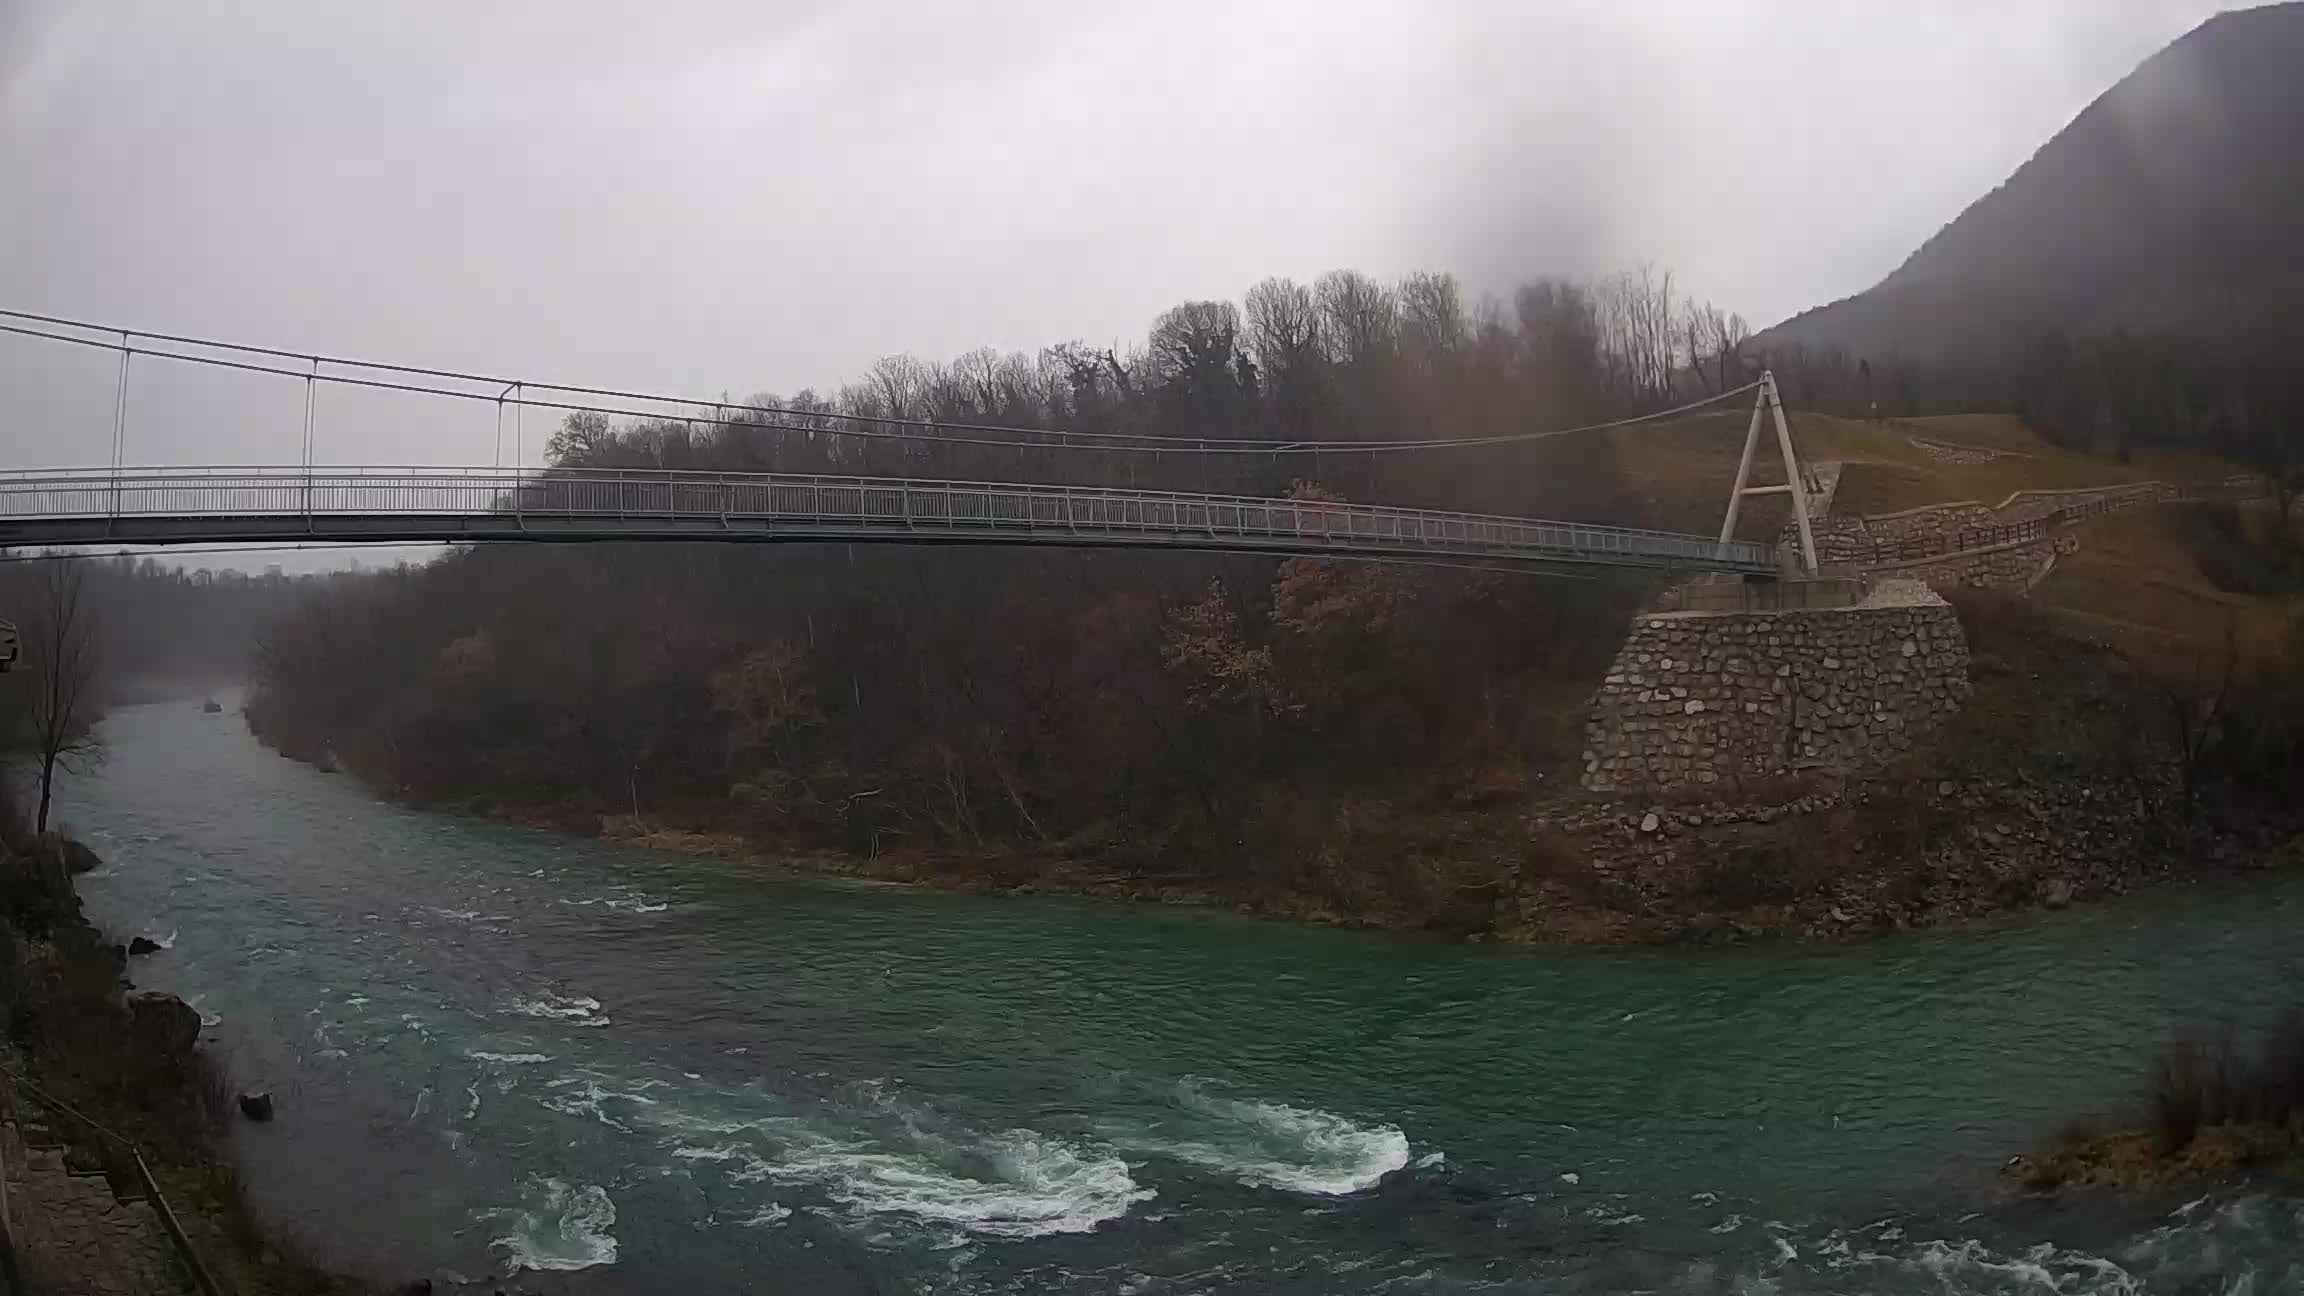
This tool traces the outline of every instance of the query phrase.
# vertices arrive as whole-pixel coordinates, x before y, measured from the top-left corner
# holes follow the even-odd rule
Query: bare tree
[[[1299,438],[1313,436],[1319,423],[1325,359],[1320,338],[1320,312],[1312,290],[1291,280],[1271,278],[1250,287],[1245,298],[1245,319],[1249,348],[1261,368],[1264,389],[1282,437]]]
[[[2168,727],[2184,810],[2189,815],[2195,806],[2201,773],[2222,738],[2239,665],[2237,614],[2226,610],[2220,656],[2212,660],[2205,646],[2196,647],[2188,674],[2163,681],[2161,691],[2167,710]]]
[[[25,635],[25,651],[35,675],[29,713],[33,751],[39,767],[39,797],[34,831],[47,832],[56,770],[78,773],[101,757],[102,745],[93,728],[97,715],[94,684],[97,664],[93,615],[84,602],[84,574],[77,561],[52,557],[37,564],[32,591],[32,608]]]
[[[888,417],[901,418],[933,417],[932,396],[939,382],[936,368],[906,353],[881,357],[872,365],[865,381],[878,398],[881,408]]]
[[[1419,272],[1404,276],[1398,290],[1401,335],[1408,343],[1409,353],[1429,371],[1437,371],[1448,357],[1459,355],[1466,347],[1471,334],[1471,322],[1464,307],[1460,287],[1453,275]]]
[[[615,446],[616,432],[607,415],[589,410],[568,414],[559,429],[552,434],[547,446],[547,457],[551,463],[564,466],[597,466]]]
[[[1680,323],[1684,331],[1687,362],[1707,393],[1726,392],[1734,379],[1742,376],[1743,364],[1742,350],[1749,337],[1749,325],[1742,315],[1724,312],[1710,301],[1700,304],[1691,297],[1683,302]]]
[[[1592,293],[1583,286],[1565,280],[1541,279],[1521,284],[1514,298],[1514,311],[1523,347],[1525,372],[1537,397],[1570,420],[1597,418],[1603,409],[1608,381],[1598,309]]]
[[[1396,295],[1365,275],[1340,269],[1320,278],[1315,290],[1322,319],[1319,334],[1336,364],[1372,368],[1390,355],[1398,340],[1399,309]]]
[[[1148,342],[1159,379],[1188,384],[1224,383],[1234,377],[1242,327],[1239,309],[1228,301],[1188,301],[1163,313],[1155,322]]]
[[[1603,349],[1622,400],[1635,407],[1652,407],[1670,402],[1681,344],[1676,327],[1672,272],[1645,265],[1601,281],[1595,289]]]
[[[1248,289],[1244,301],[1249,348],[1266,375],[1276,378],[1301,378],[1320,350],[1320,318],[1313,291],[1291,280],[1269,277]]]

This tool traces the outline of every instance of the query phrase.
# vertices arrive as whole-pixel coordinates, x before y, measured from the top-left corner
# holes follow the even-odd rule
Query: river
[[[2204,1008],[2242,1021],[2265,1018],[2294,994],[2304,884],[2260,879],[1843,948],[1515,950],[1274,924],[1217,913],[832,883],[404,808],[260,748],[235,714],[176,703],[124,709],[107,720],[108,763],[62,790],[62,817],[108,861],[81,888],[97,922],[168,945],[130,972],[199,1006],[236,1076],[278,1095],[279,1120],[238,1135],[248,1181],[264,1213],[329,1259],[388,1278],[538,1270],[579,1291],[1029,1292],[2265,1291],[2304,1283],[2304,1194],[2279,1181],[2152,1197],[2001,1202],[1996,1165],[2069,1117],[2122,1098],[2152,1046]]]

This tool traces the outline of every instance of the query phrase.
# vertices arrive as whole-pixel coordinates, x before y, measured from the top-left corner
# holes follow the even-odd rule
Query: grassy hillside
[[[2142,508],[2080,523],[2071,531],[2080,543],[2029,596],[2062,629],[2164,670],[2195,671],[2219,661],[2228,627],[2246,659],[2262,660],[2285,651],[2290,582],[2268,537],[2268,520],[2260,509],[2247,513],[2239,537],[2204,521],[2195,508],[2171,505]],[[1977,502],[1996,507],[2019,491],[2081,489],[2155,480],[2208,486],[2243,471],[2230,461],[2183,452],[2140,453],[2127,462],[2050,446],[2020,419],[1995,413],[1874,422],[1795,413],[1790,422],[1801,453],[1809,462],[1843,464],[1832,512],[1838,516],[1883,514],[1935,504]],[[1623,515],[1653,526],[1704,533],[1718,528],[1750,413],[1738,410],[1614,433],[1610,449],[1625,498]],[[1738,531],[1746,539],[1774,539],[1789,516],[1781,496],[1749,500]],[[1771,433],[1754,463],[1755,484],[1780,483],[1782,472]]]
[[[2016,491],[2080,489],[2159,479],[2212,484],[2241,470],[2227,461],[2191,454],[2138,454],[2129,463],[2050,446],[2012,415],[1969,415],[1875,422],[1796,412],[1789,420],[1799,453],[1810,463],[1843,463],[1834,514],[1880,514],[1932,504],[1974,501],[1996,506]],[[1626,499],[1620,514],[1648,526],[1701,533],[1718,529],[1750,414],[1741,409],[1610,433],[1609,449]],[[1747,539],[1773,539],[1790,514],[1781,498],[1763,497],[1748,501],[1737,532]],[[1753,484],[1778,484],[1784,479],[1772,432],[1766,430],[1752,475]],[[1983,462],[1959,462],[1933,447],[1994,453]]]
[[[2059,627],[2087,641],[2115,648],[2139,662],[2166,672],[2194,675],[2220,671],[2228,637],[2239,666],[2249,670],[2282,661],[2290,654],[2289,621],[2299,604],[2293,581],[2276,575],[2267,589],[2252,593],[2230,588],[2234,546],[2196,506],[2151,507],[2095,520],[2080,528],[2080,543],[2032,593],[2032,599],[2053,615]],[[2250,534],[2237,560],[2259,569],[2282,566],[2282,551],[2267,541],[2268,516],[2260,507],[2239,515]]]

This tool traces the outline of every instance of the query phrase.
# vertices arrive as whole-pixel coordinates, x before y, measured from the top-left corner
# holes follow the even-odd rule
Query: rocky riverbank
[[[142,1159],[202,1263],[231,1289],[243,1293],[365,1293],[380,1290],[302,1260],[283,1239],[265,1233],[242,1199],[228,1147],[232,1113],[229,1084],[200,1044],[201,1015],[176,996],[133,989],[127,953],[85,919],[71,879],[100,863],[83,844],[54,837],[0,844],[0,984],[8,1028],[0,1081],[0,1150],[4,1150],[17,1264],[31,1290],[141,1293],[175,1288],[186,1275],[158,1202],[147,1201],[129,1149]]]
[[[2184,812],[2167,788],[2154,793],[2084,777],[1954,764],[1930,757],[1866,779],[1812,779],[1734,801],[1639,801],[1568,795],[1524,806],[1412,812],[1378,802],[1359,807],[1345,846],[1324,852],[1325,887],[1280,891],[1211,866],[1153,872],[1124,852],[902,849],[861,857],[707,827],[676,828],[626,815],[590,816],[572,807],[486,808],[497,816],[539,827],[586,832],[644,848],[714,857],[769,868],[986,893],[1076,895],[1128,902],[1212,906],[1293,921],[1435,932],[1456,938],[1511,943],[1643,944],[1777,940],[1841,941],[1965,922],[2016,909],[2065,907],[2179,881],[2293,866],[2304,861],[2304,842],[2288,819]],[[1364,859],[1413,860],[1423,887],[1409,894],[1351,885],[1388,874]]]
[[[2189,815],[2164,800],[2093,780],[2014,772],[1992,777],[1977,769],[1916,762],[1898,771],[1825,785],[1802,795],[1704,804],[1555,803],[1530,816],[1531,833],[1550,835],[1556,860],[1548,875],[1525,875],[1518,895],[1520,930],[1539,940],[1573,935],[1581,907],[1605,910],[1627,938],[1643,940],[1777,938],[1832,940],[1958,923],[2013,909],[2063,907],[2179,880],[2289,866],[2304,860],[2304,844],[2289,821]]]

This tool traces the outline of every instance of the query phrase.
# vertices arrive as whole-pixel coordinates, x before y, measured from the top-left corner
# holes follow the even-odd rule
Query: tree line
[[[1276,495],[1305,479],[1352,498],[1525,514],[1548,506],[1575,520],[1623,508],[1594,443],[1404,453],[1354,450],[1353,445],[1511,436],[1663,408],[1744,382],[1755,373],[1743,317],[1678,294],[1671,272],[1645,268],[1588,283],[1544,279],[1471,305],[1452,276],[1415,273],[1390,286],[1353,271],[1335,271],[1309,284],[1274,277],[1252,286],[1239,301],[1188,301],[1158,315],[1142,341],[1125,347],[1071,341],[1030,353],[975,350],[944,364],[891,355],[832,392],[767,393],[703,417],[624,420],[589,412],[568,417],[548,445],[550,461],[566,468],[697,469],[1037,482]],[[983,431],[985,426],[1049,430],[1029,437]],[[1303,441],[1342,443],[1343,449],[1301,450]]]

